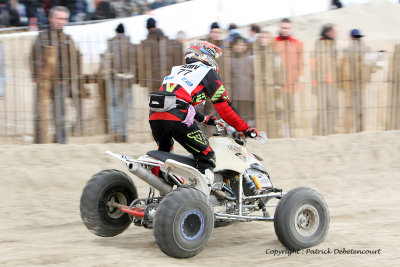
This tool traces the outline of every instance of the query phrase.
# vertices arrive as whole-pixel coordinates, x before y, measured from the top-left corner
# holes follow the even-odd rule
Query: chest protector
[[[177,66],[173,67],[170,75],[164,78],[163,84],[171,83],[178,84],[184,88],[190,95],[193,91],[199,84],[209,71],[212,68],[200,62],[195,62],[195,63]]]

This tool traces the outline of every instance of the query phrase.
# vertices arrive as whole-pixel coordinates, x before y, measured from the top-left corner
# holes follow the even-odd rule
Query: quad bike
[[[196,169],[196,162],[193,157],[158,151],[150,151],[137,159],[107,151],[106,153],[117,158],[125,163],[130,172],[150,185],[148,197],[138,198],[137,190],[131,178],[126,174],[118,170],[105,170],[93,175],[84,188],[80,202],[80,212],[84,225],[97,236],[107,237],[118,235],[128,228],[132,222],[137,226],[153,229],[155,240],[160,249],[169,256],[179,258],[190,258],[204,249],[208,242],[214,227],[226,226],[235,222],[266,221],[273,221],[276,234],[281,243],[289,250],[298,250],[317,245],[323,241],[329,228],[329,211],[323,197],[312,189],[303,187],[293,189],[287,193],[273,186],[267,171],[261,164],[262,159],[246,150],[246,137],[220,119],[217,124],[218,136],[211,137],[209,142],[216,154],[216,166],[214,170],[214,183],[209,187],[205,176]],[[262,131],[256,139],[264,142],[267,138]],[[275,207],[274,217],[270,215],[268,210]]]

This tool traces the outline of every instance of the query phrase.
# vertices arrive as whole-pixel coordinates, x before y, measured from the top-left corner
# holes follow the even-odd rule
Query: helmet
[[[214,69],[219,73],[219,68],[217,63],[215,59],[221,56],[223,51],[222,49],[215,45],[206,41],[194,41],[187,46],[185,52],[185,59],[190,59],[190,58],[198,60],[202,62],[207,65],[211,66]]]

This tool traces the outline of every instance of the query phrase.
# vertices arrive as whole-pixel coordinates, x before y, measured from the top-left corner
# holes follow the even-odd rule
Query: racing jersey
[[[172,67],[171,74],[165,77],[159,91],[167,91],[175,94],[177,98],[195,106],[205,101],[208,96],[214,105],[220,117],[237,130],[242,132],[248,129],[248,125],[238,114],[232,105],[220,78],[216,71],[212,68],[200,62],[193,63]],[[185,119],[187,110],[173,109],[166,112],[150,112],[150,120],[168,120],[181,121]]]

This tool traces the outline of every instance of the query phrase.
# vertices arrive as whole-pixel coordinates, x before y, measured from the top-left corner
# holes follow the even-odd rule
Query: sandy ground
[[[305,251],[297,255],[272,255],[271,251],[285,252],[285,248],[278,242],[272,222],[239,223],[228,227],[215,229],[205,250],[191,259],[181,260],[170,258],[161,252],[155,243],[152,231],[132,226],[120,235],[112,238],[100,238],[89,232],[82,223],[79,212],[79,199],[86,181],[94,174],[102,170],[114,168],[128,172],[118,160],[104,154],[108,150],[137,157],[156,146],[152,143],[145,144],[31,145],[0,145],[0,200],[3,205],[0,218],[0,266],[176,266],[233,266],[237,265],[260,266],[286,266],[291,265],[304,266],[336,266],[340,264],[348,266],[400,266],[400,211],[399,207],[400,175],[400,131],[368,132],[348,135],[271,140],[262,146],[250,141],[247,148],[264,158],[264,165],[269,171],[274,185],[287,191],[299,186],[311,187],[323,195],[329,206],[331,217],[330,229],[325,242],[314,248],[315,255]],[[376,49],[390,49],[394,41],[398,41],[398,13],[400,6],[376,1],[359,8],[355,7],[302,17],[295,19],[296,34],[300,39],[314,41],[323,22],[334,22],[340,27],[341,44],[347,43],[347,30],[358,26],[367,36],[365,41],[371,41]],[[372,255],[334,254],[342,249],[351,250],[371,250],[381,254]],[[147,194],[147,186],[137,178],[132,177],[138,188],[140,196]]]
[[[215,229],[205,250],[191,259],[179,260],[167,256],[160,251],[155,243],[152,231],[132,226],[118,236],[110,238],[97,237],[88,231],[82,223],[79,212],[80,195],[87,180],[94,174],[104,169],[116,168],[128,172],[118,160],[104,154],[106,150],[138,156],[155,147],[153,143],[145,144],[34,145],[23,146],[9,145],[0,146],[0,200],[2,204],[0,222],[0,266],[123,266],[127,265],[150,266],[180,265],[185,266],[209,266],[217,264],[223,266],[250,264],[249,266],[284,265],[292,264],[318,266],[336,265],[340,263],[355,266],[400,266],[399,196],[400,184],[400,131],[390,131],[292,139],[274,139],[261,146],[254,142],[249,142],[248,148],[264,158],[264,164],[269,171],[274,185],[287,191],[298,186],[305,186],[313,188],[322,194],[328,203],[331,215],[330,229],[325,242],[316,247],[321,252],[330,249],[331,255],[313,255],[304,251],[300,254],[274,256],[265,252],[285,249],[279,242],[275,234],[273,224],[269,222],[239,223],[228,227]],[[351,250],[380,250],[378,255],[345,255],[335,254],[335,248]],[[147,186],[137,178],[133,178],[138,187],[140,196],[147,194]]]

